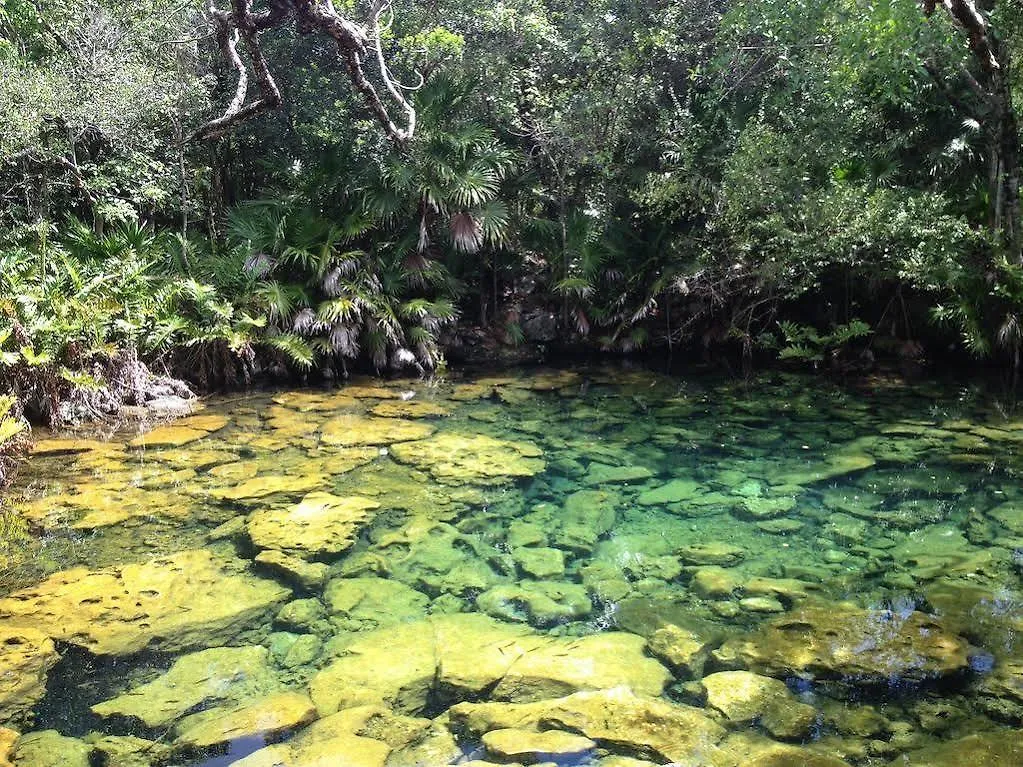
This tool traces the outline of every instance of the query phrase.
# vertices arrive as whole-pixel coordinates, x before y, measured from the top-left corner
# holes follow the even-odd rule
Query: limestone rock
[[[814,678],[881,683],[896,678],[919,680],[945,676],[964,670],[968,666],[967,643],[960,637],[951,633],[936,619],[918,612],[899,614],[887,611],[868,611],[846,603],[809,603],[783,616],[772,620],[750,635],[728,641],[713,654],[727,668],[743,668],[770,676],[797,675]]]
[[[15,753],[15,767],[90,767],[93,748],[80,739],[62,736],[56,730],[45,730],[26,734],[19,739]]]
[[[325,486],[329,480],[324,474],[313,474],[303,475],[296,475],[259,475],[227,487],[213,489],[210,493],[211,497],[222,500],[247,502],[256,501],[268,496],[278,494],[294,494],[308,492]]]
[[[682,678],[694,678],[702,675],[704,665],[709,655],[710,644],[696,633],[673,624],[665,624],[654,631],[647,641],[647,648],[651,655],[667,664],[671,668]]]
[[[331,738],[305,738],[301,736],[291,741],[262,748],[239,760],[232,762],[228,767],[338,767],[340,754],[344,756],[343,767],[383,767],[392,748],[379,740],[353,735],[342,735]]]
[[[545,469],[542,451],[536,446],[526,442],[502,440],[481,434],[467,435],[451,432],[444,432],[427,439],[394,445],[391,449],[391,454],[397,461],[414,466],[428,472],[440,481],[454,483],[492,482],[536,475]]]
[[[435,431],[435,427],[428,424],[396,418],[376,418],[353,414],[346,414],[330,420],[321,427],[321,441],[326,445],[346,447],[391,445],[395,443],[422,440],[432,435]]]
[[[657,488],[643,492],[637,497],[637,503],[643,506],[660,506],[687,501],[703,493],[704,489],[702,485],[694,480],[684,479],[675,479]]]
[[[263,550],[255,558],[256,562],[263,565],[280,574],[292,583],[305,590],[313,590],[322,587],[329,576],[330,568],[326,563],[308,562],[299,557],[292,556],[276,550]]]
[[[575,694],[556,699],[524,704],[480,703],[463,703],[453,706],[448,713],[452,726],[458,730],[479,734],[506,728],[541,729],[557,728],[581,734],[606,748],[648,755],[655,759],[690,764],[707,763],[716,752],[716,745],[724,736],[725,730],[698,709],[670,703],[660,699],[637,696],[623,687]]]
[[[559,730],[546,730],[542,732],[514,729],[499,729],[489,731],[483,735],[482,742],[487,752],[503,761],[516,760],[524,764],[531,764],[542,761],[578,761],[597,748],[596,743],[587,738]]]
[[[0,727],[0,767],[12,767],[13,758],[20,735],[17,731],[4,727]]]
[[[704,598],[716,599],[729,597],[742,588],[744,580],[737,574],[719,566],[707,566],[697,569],[689,585],[692,591]]]
[[[52,640],[46,634],[31,628],[20,629],[0,624],[0,724],[27,725],[29,714],[45,693],[48,672],[60,659]]]
[[[393,400],[380,403],[369,411],[375,416],[390,418],[433,418],[446,416],[450,413],[446,408],[436,403],[414,399],[406,401]]]
[[[654,472],[643,466],[615,466],[594,462],[589,465],[586,475],[582,479],[582,485],[593,486],[605,484],[617,484],[637,482],[651,478]]]
[[[280,691],[261,699],[228,709],[213,709],[188,717],[175,728],[179,733],[175,743],[175,747],[189,750],[204,749],[242,739],[273,736],[300,727],[316,718],[316,710],[308,696],[292,691]]]
[[[592,603],[584,586],[569,582],[547,581],[522,581],[517,584],[508,584],[495,586],[477,596],[477,605],[481,611],[494,617],[513,622],[526,622],[542,627],[584,618],[592,612]]]
[[[92,571],[82,567],[57,573],[37,585],[0,600],[0,621],[8,628],[34,628],[54,639],[83,647],[96,655],[125,655],[144,650],[171,652],[225,644],[253,626],[263,624],[289,596],[289,590],[276,583],[246,574],[242,562],[215,557],[209,550],[190,550],[138,564],[129,564]]]
[[[513,664],[492,692],[493,699],[526,702],[563,696],[581,690],[604,689],[623,686],[637,694],[652,696],[660,695],[670,678],[670,674],[659,662],[643,656],[645,642],[642,637],[622,632],[608,632],[571,640],[558,641],[525,654]]]
[[[979,734],[975,734],[953,741],[938,744],[921,749],[907,752],[890,763],[891,767],[904,767],[908,765],[915,767],[1001,767],[1016,767],[1023,763],[1023,731],[1015,730],[1002,730]]]
[[[371,577],[367,578],[344,578],[332,580],[325,591],[324,597],[328,610],[335,618],[335,624],[346,631],[359,631],[383,627],[424,618],[430,601],[426,595],[398,581],[380,578]]]
[[[101,717],[121,716],[138,719],[151,728],[166,727],[186,713],[199,707],[238,702],[258,696],[276,688],[279,682],[269,665],[269,650],[260,646],[231,648],[227,647],[209,649],[179,657],[168,671],[153,681],[133,689],[119,696],[92,706],[92,712]]]
[[[758,720],[774,737],[784,739],[798,739],[804,737],[815,723],[817,715],[813,707],[796,700],[783,682],[747,672],[735,671],[714,673],[701,679],[701,684],[706,693],[708,705],[723,714],[730,723],[745,724]]]
[[[687,545],[678,550],[678,556],[684,563],[691,565],[704,566],[708,565],[729,566],[736,564],[744,558],[746,553],[743,548],[718,541],[708,543]]]
[[[276,617],[275,623],[287,629],[302,632],[328,631],[327,614],[323,604],[319,599],[308,598],[295,600],[285,604]]]
[[[565,558],[563,550],[546,547],[538,547],[536,548],[521,548],[513,549],[512,555],[516,563],[526,574],[539,579],[560,577],[564,575],[565,569]]]
[[[358,531],[373,518],[372,512],[380,507],[380,502],[359,496],[340,497],[324,492],[314,492],[305,496],[300,503],[284,508],[270,508],[257,511],[250,516],[247,527],[252,542],[260,548],[281,550],[305,558],[342,553],[353,545]]]

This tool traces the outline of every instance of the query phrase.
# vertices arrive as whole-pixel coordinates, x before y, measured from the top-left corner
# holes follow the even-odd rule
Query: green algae
[[[578,764],[663,764],[666,759],[722,765],[895,763],[903,754],[952,765],[991,732],[1017,738],[1022,723],[1023,505],[1020,424],[1000,420],[980,403],[934,389],[924,398],[893,386],[867,397],[786,375],[746,385],[601,368],[569,371],[526,371],[446,383],[360,381],[334,391],[281,392],[210,403],[200,415],[107,439],[57,435],[41,443],[12,500],[37,535],[12,556],[0,616],[46,651],[33,656],[30,646],[0,652],[4,709],[26,735],[20,764],[49,757],[77,762],[202,764],[237,737],[286,741],[236,758],[240,765],[324,759],[344,751],[355,764],[452,764],[463,750],[491,762],[527,756],[538,721],[552,743]],[[100,672],[102,697],[65,682],[69,663],[89,665],[110,655],[117,666]],[[667,736],[658,722],[684,725],[707,736],[700,745],[682,733]],[[991,749],[992,766],[1015,764],[1009,747]],[[798,701],[784,689],[793,674],[808,687]],[[79,649],[56,665],[52,641]],[[77,727],[91,706],[103,732]],[[237,669],[216,661],[215,654],[250,659]]]

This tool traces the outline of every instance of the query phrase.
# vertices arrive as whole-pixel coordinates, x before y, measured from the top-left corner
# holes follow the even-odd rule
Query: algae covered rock
[[[326,554],[339,554],[351,547],[359,530],[372,519],[374,511],[381,507],[378,501],[358,496],[341,497],[325,492],[315,492],[307,495],[297,504],[284,508],[269,508],[254,512],[248,520],[247,529],[252,542],[260,548],[281,550],[309,559]]]
[[[1017,767],[1023,763],[1023,731],[1006,729],[979,734],[970,735],[960,739],[910,751],[890,762],[890,767],[904,767],[908,765],[915,767],[994,767]]]
[[[329,576],[329,566],[323,563],[309,562],[299,557],[292,556],[276,550],[264,550],[255,557],[256,562],[279,574],[285,579],[303,589],[308,590],[316,589],[323,586]],[[240,528],[245,529],[244,520]]]
[[[649,468],[642,466],[623,465],[615,466],[595,462],[590,464],[585,475],[582,479],[582,484],[590,486],[609,484],[620,484],[637,482],[651,478],[654,474]]]
[[[327,484],[328,478],[323,474],[316,473],[303,475],[290,475],[274,474],[259,475],[227,487],[217,488],[210,491],[210,496],[216,499],[243,502],[252,502],[276,494],[295,494],[307,492],[321,488]]]
[[[165,727],[198,707],[237,702],[263,694],[277,687],[279,683],[269,664],[269,651],[261,646],[231,648],[227,647],[215,648],[181,656],[167,672],[150,682],[130,690],[122,695],[94,705],[91,710],[94,714],[104,717],[120,716],[138,719],[150,728]]]
[[[20,767],[91,767],[91,759],[94,751],[93,747],[79,739],[60,735],[56,730],[46,730],[26,734],[19,739],[15,752],[15,766]]]
[[[596,749],[597,744],[588,738],[560,730],[547,730],[540,732],[508,728],[489,731],[482,736],[482,743],[488,753],[504,761],[515,760],[525,764],[531,764],[541,761],[553,761],[557,762],[581,760]]]
[[[354,414],[347,414],[336,417],[324,424],[321,429],[321,440],[325,445],[345,447],[390,445],[394,443],[425,439],[434,433],[436,427],[420,422],[386,417],[380,418],[370,417]]]
[[[440,481],[454,483],[466,483],[507,480],[517,477],[530,477],[540,473],[545,469],[542,450],[527,442],[504,440],[480,434],[468,435],[452,432],[442,432],[431,438],[394,445],[391,449],[391,455],[400,462],[414,466],[428,472]]]
[[[783,682],[775,679],[741,671],[713,673],[703,678],[700,682],[706,694],[708,706],[720,712],[732,724],[746,724],[756,720],[775,737],[783,739],[798,739],[806,736],[816,721],[817,715],[813,707],[796,700]]]
[[[206,550],[190,550],[144,562],[94,570],[79,568],[56,573],[35,586],[0,599],[0,621],[9,628],[34,628],[54,639],[82,647],[98,655],[128,655],[145,649],[169,652],[226,644],[247,630],[264,624],[291,593],[278,583],[250,575],[240,561],[221,558]]]
[[[495,698],[514,701],[535,700],[579,691],[624,686],[646,695],[658,695],[671,677],[666,668],[643,654],[644,639],[624,633],[595,635],[581,639],[553,638],[478,615],[447,615],[360,633],[345,649],[345,654],[314,676],[310,684],[311,696],[322,714],[353,707],[381,703],[405,714],[419,714],[436,696],[460,699],[491,690]]]
[[[563,696],[576,691],[625,687],[640,695],[656,696],[660,694],[670,679],[668,670],[656,661],[644,655],[645,641],[642,637],[622,632],[608,632],[572,640],[558,640],[524,654],[512,665],[492,692],[494,699],[524,702]]]
[[[805,604],[787,615],[771,620],[749,636],[730,640],[713,653],[719,662],[728,668],[743,668],[770,676],[796,675],[870,684],[888,683],[891,679],[923,680],[947,676],[968,668],[968,646],[965,640],[945,628],[939,620],[918,612],[902,614],[882,610],[870,611],[845,603],[819,603]]]
[[[426,595],[409,587],[401,582],[382,578],[369,577],[365,578],[344,578],[331,580],[323,596],[328,609],[334,617],[334,623],[344,630],[355,631],[378,628],[424,618],[430,601]]]
[[[647,648],[651,655],[663,662],[675,671],[678,676],[685,678],[699,677],[702,673],[704,665],[709,655],[710,644],[705,638],[693,631],[671,624],[665,624],[654,630],[647,641]]]
[[[580,734],[604,748],[649,756],[657,760],[694,764],[714,763],[709,760],[717,753],[717,745],[725,735],[725,730],[699,709],[670,703],[661,699],[639,696],[624,688],[576,693],[565,697],[524,704],[506,704],[494,702],[458,704],[449,709],[448,716],[452,727],[459,731],[481,734],[500,729],[560,729]]]
[[[316,719],[316,710],[308,696],[292,691],[281,691],[235,707],[213,709],[188,717],[175,728],[179,733],[174,745],[179,749],[194,750],[210,748],[241,739],[266,738],[295,729]]]
[[[492,587],[478,596],[477,605],[480,610],[494,617],[515,622],[527,622],[537,626],[549,626],[586,617],[592,612],[593,606],[586,589],[581,585],[569,582],[549,581],[522,581],[517,584],[505,584]]]
[[[703,493],[705,489],[700,483],[690,479],[674,479],[656,488],[640,493],[636,502],[643,506],[661,506],[679,503],[689,500]]]
[[[0,725],[11,724],[21,725],[27,723],[29,714],[45,693],[48,672],[60,659],[52,640],[43,632],[30,628],[17,628],[0,625]]]

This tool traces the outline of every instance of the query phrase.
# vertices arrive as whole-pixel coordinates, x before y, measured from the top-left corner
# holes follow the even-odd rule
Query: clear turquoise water
[[[799,376],[769,375],[747,382],[596,368],[572,371],[530,371],[440,382],[364,382],[332,392],[265,393],[209,401],[201,414],[140,438],[138,434],[77,435],[78,443],[44,442],[12,493],[13,506],[30,521],[30,537],[6,549],[0,628],[52,637],[61,661],[38,647],[36,666],[19,655],[0,667],[25,684],[0,686],[0,719],[24,734],[17,764],[47,764],[55,752],[115,764],[230,764],[317,763],[306,745],[327,728],[336,764],[449,764],[474,758],[504,761],[533,758],[564,764],[709,764],[1023,764],[1023,488],[1023,423],[983,389],[871,380],[846,388]],[[562,730],[589,737],[592,748],[529,756],[502,755],[489,734],[497,722],[467,724],[458,703],[544,701],[621,686],[711,724],[698,749],[681,736],[674,752],[640,729],[612,738],[587,719],[527,718],[524,730]],[[259,663],[240,666],[225,686],[158,717],[90,708],[133,692],[152,707],[152,686],[182,657],[194,667],[198,652],[218,647],[266,648]],[[111,591],[137,597],[124,574],[135,564],[159,576],[180,552],[201,552],[214,575],[184,571],[165,594],[159,584],[133,604],[109,599]],[[368,702],[392,713],[360,726],[340,716]],[[195,733],[219,717],[233,717],[233,729],[198,747]],[[251,598],[255,607],[212,620],[209,611]],[[315,712],[286,712],[284,691],[309,701]],[[177,617],[192,606],[208,617],[185,627]],[[273,714],[238,724],[266,699]],[[427,673],[409,669],[428,644]],[[494,667],[493,649],[519,659]],[[124,622],[132,608],[147,613],[128,627]],[[597,647],[592,636],[612,636],[610,649]],[[26,682],[32,673],[45,674],[45,687]],[[235,690],[239,673],[257,681]],[[455,674],[460,658],[479,659]],[[713,677],[737,669],[754,676]],[[282,568],[273,550],[292,558]],[[512,678],[527,667],[528,684]]]

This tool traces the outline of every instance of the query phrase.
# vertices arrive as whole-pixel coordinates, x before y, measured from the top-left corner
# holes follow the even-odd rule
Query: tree
[[[1023,223],[1020,196],[1021,164],[1020,151],[1021,137],[1018,118],[1013,101],[1011,77],[1013,73],[1010,43],[1005,37],[999,35],[973,0],[942,0],[939,5],[967,34],[970,49],[980,72],[979,78],[964,69],[963,74],[975,97],[976,109],[970,109],[964,100],[954,98],[955,103],[982,126],[988,142],[990,227],[1005,249],[1007,258],[1014,262],[1023,263]],[[1006,14],[1021,14],[1012,2],[993,3],[991,11],[999,10]],[[929,17],[935,13],[939,4],[936,0],[924,0],[924,12]],[[932,62],[927,68],[937,78],[941,78]]]
[[[300,33],[321,32],[334,40],[339,57],[344,63],[349,78],[389,137],[397,144],[406,144],[415,135],[416,111],[403,92],[403,88],[391,76],[384,56],[382,44],[381,16],[390,10],[390,0],[374,0],[370,14],[369,31],[338,12],[331,0],[271,0],[269,10],[254,13],[251,0],[232,0],[231,11],[216,8],[214,0],[209,0],[207,11],[212,20],[218,45],[225,59],[237,73],[238,79],[234,97],[221,116],[206,123],[195,132],[193,139],[208,139],[218,136],[254,114],[279,107],[282,101],[281,93],[268,64],[259,37],[264,32],[283,25],[293,17]],[[368,55],[375,56],[381,78],[388,93],[405,114],[405,127],[401,128],[392,119],[376,88],[367,77],[364,64]],[[248,102],[248,70],[238,52],[238,42],[244,40],[260,95],[257,99]]]

